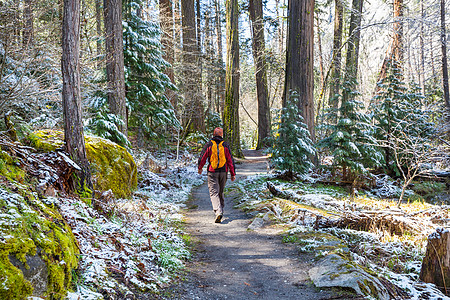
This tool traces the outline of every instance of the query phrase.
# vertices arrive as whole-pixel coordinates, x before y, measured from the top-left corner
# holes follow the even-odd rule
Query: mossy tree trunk
[[[249,5],[249,11],[252,24],[253,54],[256,72],[255,73],[257,89],[258,113],[258,138],[257,149],[261,148],[266,144],[265,140],[270,134],[270,112],[268,96],[267,75],[266,69],[265,48],[264,26],[263,13],[263,7],[262,0],[250,0]]]
[[[285,83],[283,95],[283,106],[284,108],[292,92],[296,91],[299,96],[298,106],[310,132],[312,141],[315,142],[314,109],[314,104],[313,93],[314,89],[313,58],[314,34],[313,36],[314,16],[314,0],[289,0],[288,5],[288,32],[287,41],[286,64]]]
[[[76,174],[75,179],[75,189],[81,194],[86,194],[87,189],[92,190],[91,174],[86,154],[82,119],[80,81],[80,64],[79,60],[80,50],[80,0],[64,0],[62,38],[62,56],[61,65],[63,81],[62,97],[63,103],[64,128],[66,149],[70,156],[81,168]]]
[[[239,157],[243,157],[240,145],[239,107],[239,88],[240,78],[239,55],[239,40],[238,29],[239,9],[238,0],[226,0],[226,16],[227,54],[226,67],[225,90],[224,125],[224,131],[225,139],[227,139],[235,156]]]

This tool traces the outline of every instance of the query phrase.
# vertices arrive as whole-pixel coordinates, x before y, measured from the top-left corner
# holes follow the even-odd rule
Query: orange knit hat
[[[221,136],[222,138],[223,134],[223,129],[219,127],[218,127],[214,129],[214,131],[213,135],[216,136]]]

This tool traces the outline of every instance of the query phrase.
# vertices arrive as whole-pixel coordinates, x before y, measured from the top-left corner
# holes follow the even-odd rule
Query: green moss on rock
[[[137,169],[133,158],[126,149],[108,140],[97,137],[86,137],[86,150],[88,159],[91,164],[91,170],[93,177],[94,189],[103,191],[111,189],[116,197],[129,197],[136,188],[137,186]]]
[[[56,209],[45,204],[23,185],[15,185],[19,192],[13,193],[0,187],[0,275],[0,299],[24,299],[31,295],[43,297],[47,299],[61,299],[65,297],[72,281],[72,271],[77,268],[79,250],[74,236],[70,228]],[[37,252],[47,268],[45,274],[48,274],[47,278],[41,278],[41,283],[47,286],[46,291],[41,294],[34,294],[31,282],[34,278],[26,278],[22,270],[30,268],[27,260],[36,255]],[[20,264],[10,261],[14,256]]]
[[[87,157],[91,165],[92,179],[95,190],[105,191],[111,189],[116,197],[125,198],[130,196],[137,186],[137,170],[135,162],[133,158],[127,150],[117,144],[102,138],[89,136],[85,136],[85,142]],[[63,146],[64,135],[63,132],[54,130],[40,130],[30,134],[28,138],[33,146],[42,151],[52,151]],[[83,197],[86,195],[80,195]]]
[[[44,129],[45,130],[34,131],[28,135],[28,139],[31,145],[38,150],[46,152],[53,151],[60,148],[64,145],[64,136],[63,132],[58,130]]]
[[[14,160],[7,152],[3,151],[0,148],[0,175],[4,176],[8,179],[14,181],[22,182],[23,181],[25,177],[25,173],[21,168],[17,166],[15,161]]]

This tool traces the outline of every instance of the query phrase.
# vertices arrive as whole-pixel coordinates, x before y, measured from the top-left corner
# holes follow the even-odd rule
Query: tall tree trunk
[[[331,72],[329,96],[329,103],[330,107],[337,109],[339,105],[339,99],[335,96],[339,93],[340,87],[341,65],[341,48],[342,44],[343,22],[343,5],[342,0],[335,0],[335,14],[333,46],[333,58],[331,64]],[[332,121],[336,122],[337,118]]]
[[[108,102],[111,112],[122,119],[124,123],[122,124],[117,124],[119,129],[123,134],[127,135],[127,117],[125,93],[124,61],[123,48],[122,8],[122,0],[104,0],[105,42],[106,40],[106,66],[108,85]]]
[[[34,29],[33,22],[33,0],[24,0],[24,19],[23,40],[23,48],[28,48],[32,46],[33,44]]]
[[[258,138],[257,149],[261,148],[266,144],[265,140],[270,134],[270,111],[268,98],[267,75],[266,68],[265,49],[264,25],[262,0],[250,0],[249,5],[249,11],[252,24],[253,54],[256,70],[255,74],[256,78],[258,109]]]
[[[183,115],[183,120],[184,126],[189,126],[188,132],[199,131],[204,131],[204,117],[203,113],[204,109],[201,101],[197,79],[198,79],[198,49],[196,35],[195,9],[194,0],[184,0],[181,2],[182,6],[182,16],[183,38],[183,65],[184,85],[185,107],[185,111]]]
[[[207,74],[206,75],[207,80],[206,85],[206,91],[208,106],[207,110],[209,114],[216,110],[214,109],[215,101],[213,100],[213,96],[214,76],[212,70],[213,65],[215,60],[212,41],[212,31],[211,12],[209,5],[208,8],[205,12],[205,48],[206,60],[207,64],[206,69]]]
[[[420,86],[422,90],[422,93],[425,94],[425,56],[424,35],[424,23],[425,19],[424,4],[424,0],[421,0],[420,3],[421,15],[420,34],[419,38],[420,46],[420,69],[419,74]]]
[[[173,13],[172,0],[159,0],[160,24],[162,32],[161,38],[161,42],[164,48],[164,53],[163,57],[171,66],[165,69],[165,73],[170,79],[172,83],[175,83],[173,64],[174,66],[174,28]],[[177,98],[172,90],[166,90],[166,95],[170,101],[175,110],[177,109]]]
[[[349,84],[344,91],[343,96],[343,103],[347,102],[350,98],[353,90],[356,89],[356,83],[358,71],[359,52],[360,38],[360,31],[362,18],[363,0],[352,0],[352,6],[349,31],[349,38],[347,47],[347,51],[345,73],[344,81],[349,83]]]
[[[403,0],[394,0],[393,5],[393,16],[394,20],[393,31],[393,36],[391,44],[387,51],[383,62],[377,79],[377,83],[385,78],[387,73],[388,65],[390,63],[395,63],[395,68],[403,68]],[[379,90],[378,84],[375,89],[376,94]]]
[[[102,20],[102,1],[100,0],[95,0],[95,4],[96,24],[96,31],[97,35],[96,40],[96,45],[97,63],[97,67],[99,70],[102,69],[102,62],[101,57],[103,53],[101,40],[102,34],[102,26],[101,28]]]
[[[397,67],[403,67],[403,58],[404,54],[403,43],[403,0],[394,0],[393,5],[394,16],[393,35],[393,59],[397,65]]]
[[[65,0],[64,5],[62,35],[62,55],[61,66],[63,81],[62,93],[65,141],[65,147],[71,158],[80,166],[81,170],[76,173],[75,180],[75,184],[74,188],[81,193],[86,192],[86,188],[92,189],[91,176],[90,174],[89,163],[86,156],[82,117],[80,82],[80,66],[79,62],[80,42],[80,0]]]
[[[318,18],[316,18],[316,22],[317,32],[316,30],[317,38],[318,50],[319,60],[320,82],[321,91],[323,91],[324,91],[325,87],[324,88],[325,80],[324,68],[323,57],[322,45],[321,34],[319,24],[320,23]],[[318,100],[317,106],[316,123],[316,127],[319,123],[319,118],[321,115],[321,111],[323,108],[323,93],[321,92],[321,93]]]
[[[197,39],[197,50],[198,62],[197,77],[198,92],[199,94],[198,96],[201,100],[203,97],[203,90],[202,81],[203,65],[202,44],[202,38],[201,21],[201,17],[200,0],[196,0],[196,17]]]
[[[441,39],[442,61],[442,68],[443,84],[443,88],[445,104],[447,108],[447,126],[450,126],[450,104],[449,85],[448,72],[447,51],[446,44],[447,40],[445,24],[445,0],[441,0]]]
[[[220,110],[221,115],[223,117],[225,102],[225,76],[223,68],[224,66],[223,55],[222,32],[221,19],[220,15],[221,13],[220,4],[220,0],[215,0],[215,18],[216,28],[218,60],[217,59],[218,69],[218,93],[217,91]]]
[[[283,95],[283,107],[285,107],[287,98],[295,91],[299,94],[299,101],[298,106],[311,134],[311,139],[315,142],[314,111],[314,106],[313,91],[314,87],[313,66],[313,55],[314,35],[313,31],[314,21],[314,0],[289,0],[288,5],[288,29],[286,59],[286,68],[285,83]]]
[[[436,69],[435,62],[434,58],[435,58],[434,54],[433,39],[433,35],[429,33],[430,54],[431,68],[432,74],[431,78],[433,79],[433,85],[437,85],[436,84],[438,80],[438,77]]]
[[[239,89],[240,77],[239,54],[239,31],[238,27],[239,17],[239,9],[238,0],[226,0],[226,26],[227,54],[226,69],[225,92],[224,125],[224,131],[225,137],[228,141],[234,154],[239,157],[243,157],[240,146],[239,104]]]

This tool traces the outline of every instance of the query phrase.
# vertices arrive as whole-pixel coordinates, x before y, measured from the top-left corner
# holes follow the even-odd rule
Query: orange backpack
[[[223,145],[223,141],[218,144],[215,141],[211,140],[212,144],[210,163],[213,169],[215,169],[222,168],[225,164],[226,163],[225,150]]]

